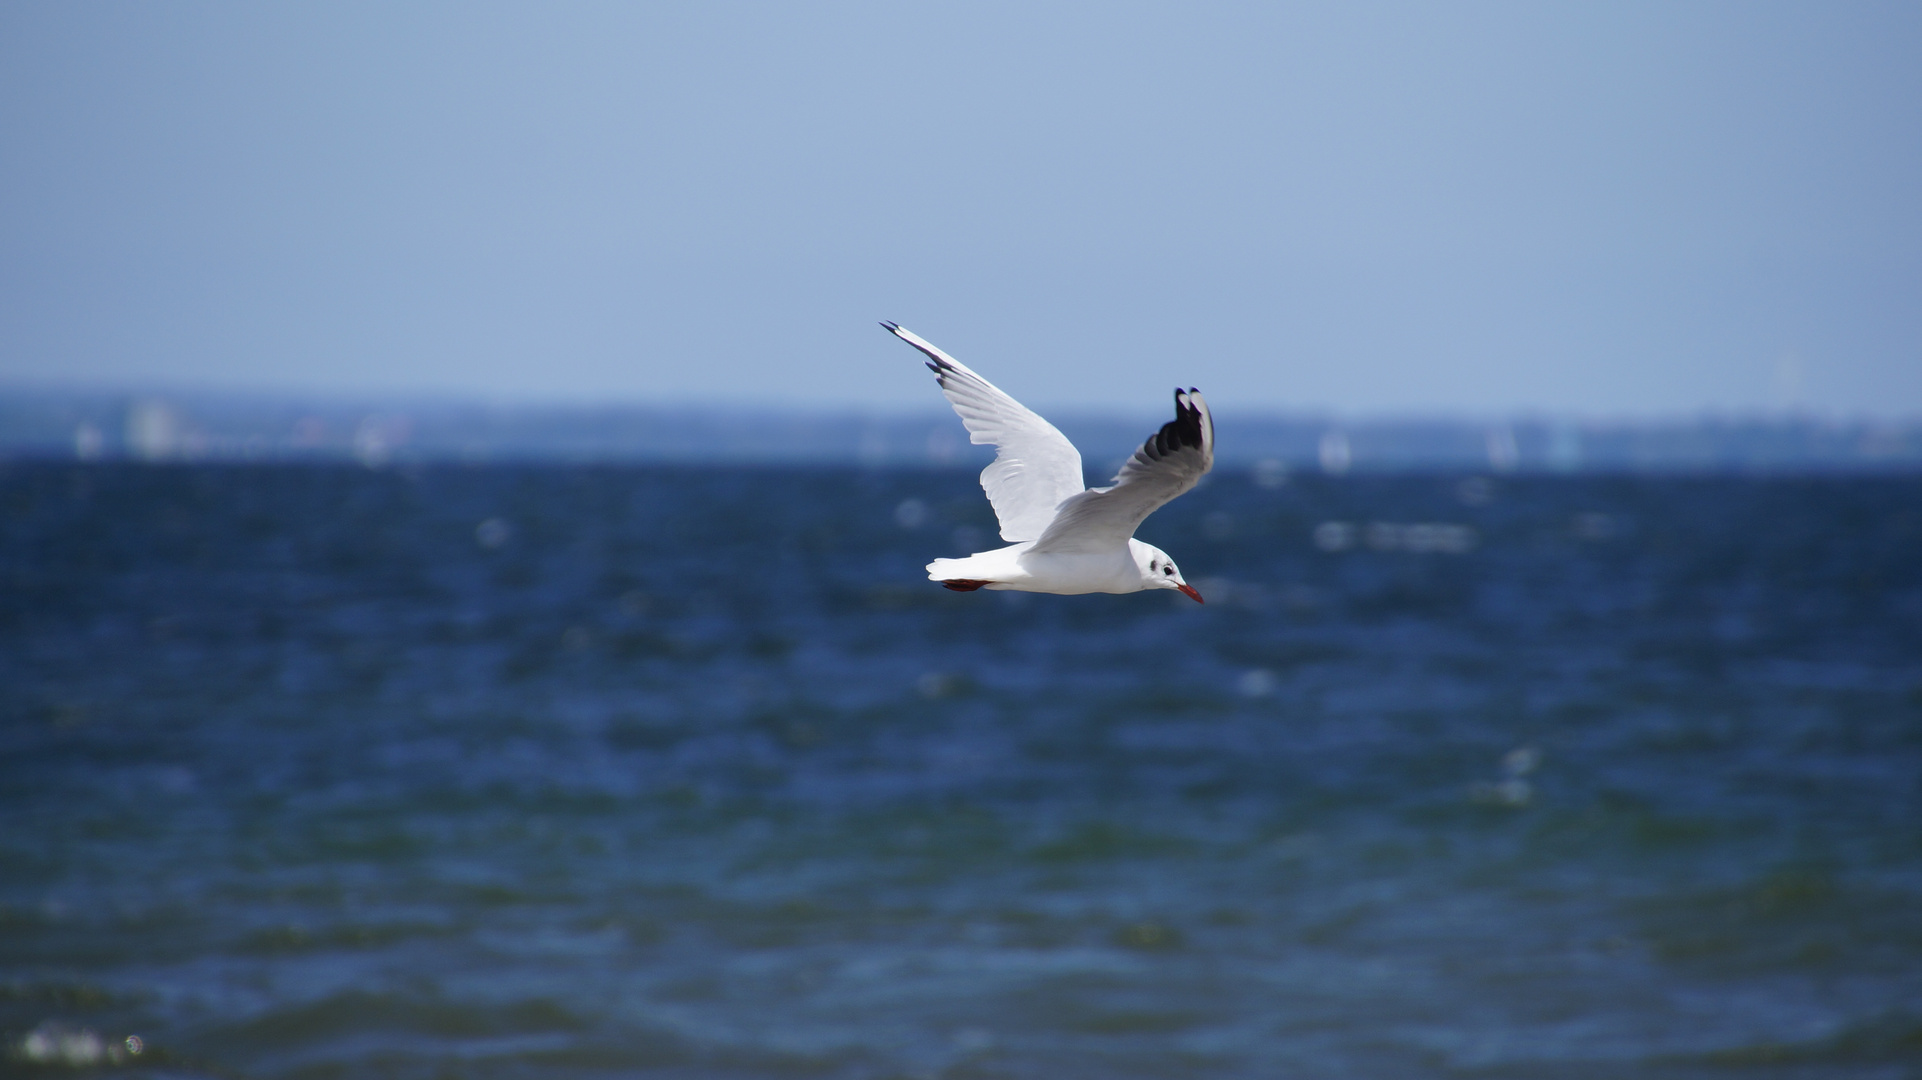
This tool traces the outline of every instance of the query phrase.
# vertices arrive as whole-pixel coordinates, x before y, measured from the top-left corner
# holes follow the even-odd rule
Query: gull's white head
[[[1174,561],[1164,552],[1158,548],[1135,540],[1130,544],[1141,575],[1144,589],[1158,588],[1179,591],[1199,603],[1204,602],[1198,591],[1186,583]]]

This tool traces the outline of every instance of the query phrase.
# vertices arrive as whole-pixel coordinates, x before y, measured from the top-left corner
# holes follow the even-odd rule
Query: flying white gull
[[[928,565],[929,577],[954,591],[1011,590],[1062,594],[1127,593],[1150,589],[1172,589],[1202,602],[1166,552],[1133,538],[1134,529],[1154,510],[1194,487],[1213,462],[1214,430],[1207,404],[1195,389],[1175,390],[1176,416],[1141,446],[1106,488],[1085,489],[1079,452],[1056,428],[941,350],[891,321],[880,324],[925,354],[944,394],[962,420],[974,444],[995,445],[998,455],[980,476],[1009,546],[959,559],[938,559]]]

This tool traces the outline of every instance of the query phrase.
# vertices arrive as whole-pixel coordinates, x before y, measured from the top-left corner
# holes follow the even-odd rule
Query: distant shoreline
[[[947,411],[872,413],[682,406],[501,406],[446,402],[305,402],[289,398],[135,394],[96,391],[0,390],[0,458],[50,460],[229,461],[342,461],[374,466],[407,462],[607,462],[691,461],[977,467],[988,459]],[[1780,415],[1618,420],[1550,418],[1346,418],[1276,415],[1237,416],[1222,410],[1219,460],[1225,468],[1257,468],[1273,479],[1301,472],[1328,474],[1435,470],[1530,474],[1640,472],[1906,472],[1922,468],[1922,421]],[[1054,421],[1084,452],[1089,473],[1107,475],[1153,427],[1153,419],[1110,415],[1065,415]]]

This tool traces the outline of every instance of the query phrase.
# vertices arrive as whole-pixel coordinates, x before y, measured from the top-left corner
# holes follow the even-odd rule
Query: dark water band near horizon
[[[992,542],[992,519],[970,472],[839,468],[170,466],[18,464],[0,466],[0,1070],[43,1076],[508,1078],[1649,1077],[1889,1078],[1922,1076],[1922,478],[1284,477],[1224,471],[1144,527],[1208,598],[951,594],[922,579],[926,560]]]

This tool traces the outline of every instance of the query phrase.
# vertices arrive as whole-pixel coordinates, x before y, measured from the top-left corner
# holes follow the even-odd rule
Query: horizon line
[[[133,405],[144,401],[191,408],[195,403],[224,407],[246,406],[325,411],[482,411],[498,413],[669,412],[693,410],[711,414],[805,418],[919,419],[951,413],[944,404],[915,405],[800,403],[772,399],[720,400],[700,397],[591,399],[570,397],[505,398],[443,390],[399,391],[357,391],[218,387],[128,383],[100,385],[0,378],[0,403],[36,398],[66,399],[73,403]],[[1543,424],[1585,427],[1640,427],[1712,423],[1906,426],[1922,424],[1922,411],[1888,413],[1802,403],[1791,405],[1721,405],[1636,412],[1589,412],[1532,406],[1509,409],[1348,409],[1318,405],[1264,405],[1244,409],[1210,402],[1216,412],[1255,421],[1332,424]],[[1164,409],[1090,406],[1042,402],[1034,412],[1082,421],[1136,421],[1158,416]]]

